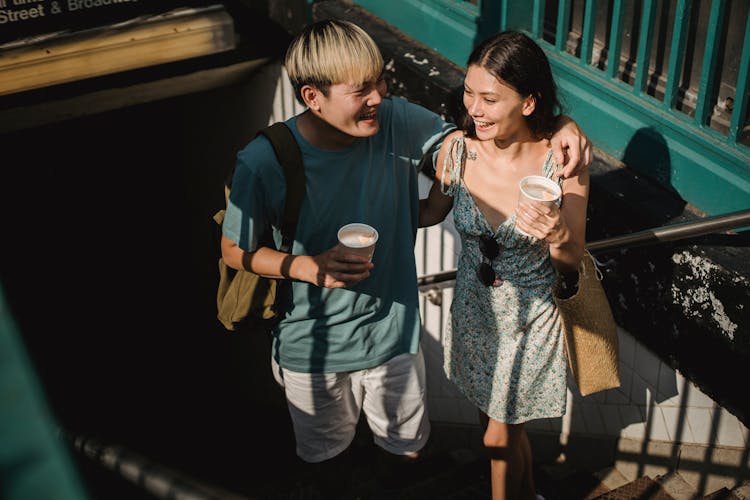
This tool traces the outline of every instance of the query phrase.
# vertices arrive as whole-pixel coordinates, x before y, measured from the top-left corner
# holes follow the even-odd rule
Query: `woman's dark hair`
[[[557,97],[556,87],[547,57],[539,45],[525,34],[515,31],[504,31],[486,39],[471,52],[466,67],[474,65],[481,67],[493,75],[504,84],[513,88],[522,96],[533,96],[535,100],[535,111],[526,120],[532,132],[538,136],[548,138],[558,129],[557,124],[562,108]],[[473,121],[464,108],[463,127],[471,137],[476,135]]]

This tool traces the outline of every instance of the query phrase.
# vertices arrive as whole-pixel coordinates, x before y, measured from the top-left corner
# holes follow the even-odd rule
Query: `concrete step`
[[[589,473],[568,463],[538,464],[536,474],[537,487],[547,500],[629,500],[634,499],[665,500],[750,500],[750,482],[744,482],[731,490],[725,487],[705,496],[699,495],[694,488],[676,472],[652,477],[645,475],[630,481],[614,467]]]
[[[637,479],[608,492],[592,498],[599,500],[625,500],[638,499],[661,500],[675,500],[658,482],[647,476],[644,476]]]

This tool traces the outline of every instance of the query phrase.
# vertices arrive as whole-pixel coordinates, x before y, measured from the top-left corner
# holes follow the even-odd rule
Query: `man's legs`
[[[413,483],[419,473],[419,453],[426,444],[431,429],[426,409],[425,390],[426,381],[423,355],[420,350],[416,355],[406,354],[400,355],[375,368],[348,373],[328,374],[306,374],[283,370],[272,360],[272,368],[277,382],[284,388],[297,442],[297,454],[305,462],[312,464],[310,468],[318,483],[327,489],[328,498],[337,498],[348,489],[344,484],[353,475],[342,468],[353,466],[349,448],[354,438],[360,411],[364,410],[375,443],[379,448],[379,457],[376,462],[376,475],[386,489],[399,488]]]
[[[376,470],[376,477],[380,486],[386,490],[400,489],[418,480],[420,475],[420,452],[428,440],[430,429],[426,406],[424,359],[421,350],[416,355],[406,354],[398,356],[375,368],[358,372],[352,375],[352,384],[356,387],[360,382],[364,389],[364,399],[362,406],[375,442],[379,448]]]
[[[320,374],[300,373],[282,369],[272,360],[272,368],[276,381],[284,389],[295,435],[297,456],[304,462],[312,480],[318,487],[322,499],[329,500],[344,498],[351,487],[352,469],[349,448],[355,434],[361,406],[361,398],[355,398],[352,389],[350,374],[344,373]]]

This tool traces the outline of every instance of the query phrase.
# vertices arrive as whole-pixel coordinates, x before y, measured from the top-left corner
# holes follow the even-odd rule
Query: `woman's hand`
[[[565,230],[561,218],[561,213],[558,204],[531,200],[525,197],[521,196],[516,211],[516,225],[518,229],[527,234],[541,240],[545,240],[551,244],[555,244],[561,240]]]

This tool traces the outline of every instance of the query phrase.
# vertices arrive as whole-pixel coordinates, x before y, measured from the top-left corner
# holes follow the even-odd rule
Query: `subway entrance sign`
[[[220,3],[155,0],[0,0],[0,33],[9,40],[0,43],[0,97],[32,90],[148,67],[152,67],[232,50],[236,44],[233,18]]]
[[[204,0],[0,0],[0,44],[61,31],[76,31],[124,21],[143,15],[154,15],[181,7],[196,7],[217,3]]]

